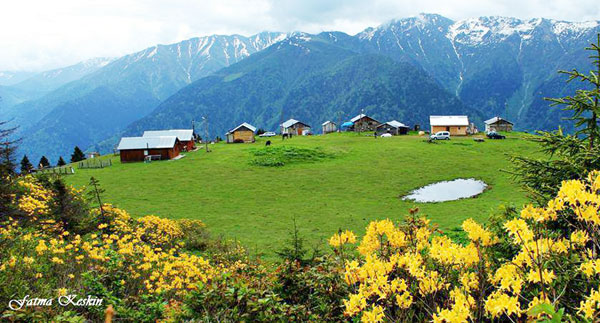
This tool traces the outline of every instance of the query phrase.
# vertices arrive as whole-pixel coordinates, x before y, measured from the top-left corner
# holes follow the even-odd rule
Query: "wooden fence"
[[[61,167],[56,167],[37,170],[36,173],[42,173],[47,174],[47,173],[51,174],[66,175],[70,175],[75,173],[75,171],[72,167],[68,166],[65,166]]]
[[[102,160],[94,158],[95,159],[88,159],[81,161],[77,164],[79,169],[94,168],[103,168],[112,166],[112,160],[110,159],[106,160]]]

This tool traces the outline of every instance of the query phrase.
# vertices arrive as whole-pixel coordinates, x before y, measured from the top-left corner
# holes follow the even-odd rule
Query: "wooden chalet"
[[[469,123],[468,116],[456,115],[458,116],[430,116],[431,133],[434,134],[440,131],[446,131],[450,132],[450,135],[456,136],[467,135],[468,133]]]
[[[86,159],[91,159],[96,158],[100,156],[100,153],[98,152],[88,152],[90,153],[86,153]]]
[[[177,137],[180,147],[180,151],[191,151],[197,147],[195,147],[194,132],[192,129],[172,129],[168,130],[158,130],[144,131],[143,137],[152,137],[173,136]]]
[[[309,125],[294,119],[289,119],[280,125],[280,130],[282,134],[286,134],[303,135],[309,134],[311,130],[311,128]]]
[[[157,137],[122,137],[117,149],[119,150],[121,162],[139,162],[147,159],[156,160],[168,160],[177,157],[180,153],[180,148],[181,146],[177,137],[175,136],[161,136]]]
[[[324,134],[331,133],[337,131],[337,124],[331,121],[327,121],[322,124],[322,133]]]
[[[511,122],[507,120],[497,116],[495,117],[485,121],[485,130],[486,132],[497,131],[495,132],[502,131],[509,132],[513,130],[513,126],[515,125]]]
[[[353,130],[357,132],[360,131],[375,131],[377,127],[382,124],[380,122],[364,114],[359,114],[350,120],[353,124]]]
[[[377,135],[380,136],[383,134],[388,133],[394,135],[404,135],[408,133],[409,129],[409,127],[395,120],[394,120],[387,122],[380,125],[375,130]]]
[[[235,128],[226,133],[226,137],[227,143],[251,143],[255,142],[255,134],[256,128],[249,124],[244,122]]]

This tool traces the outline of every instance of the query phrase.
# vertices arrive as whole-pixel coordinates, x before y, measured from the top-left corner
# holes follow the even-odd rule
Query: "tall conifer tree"
[[[42,156],[39,162],[39,166],[42,168],[46,168],[50,166],[49,160],[44,156]]]
[[[24,155],[20,163],[21,167],[20,168],[21,174],[26,174],[30,173],[33,169],[33,166],[26,155]]]
[[[73,154],[71,156],[71,162],[77,162],[81,161],[85,159],[85,155],[84,154],[78,146],[75,146]]]

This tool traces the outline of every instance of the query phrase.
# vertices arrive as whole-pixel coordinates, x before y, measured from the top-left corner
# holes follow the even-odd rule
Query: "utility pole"
[[[360,136],[361,135],[362,127],[362,122],[361,122],[358,128],[358,132]],[[364,115],[364,109],[361,109],[361,112],[359,118],[360,116],[359,120],[356,121],[360,121],[362,118],[363,113]]]
[[[203,116],[202,118],[205,124],[205,139],[204,137],[205,145],[205,149],[207,153],[210,152],[208,146],[208,120],[207,118]]]

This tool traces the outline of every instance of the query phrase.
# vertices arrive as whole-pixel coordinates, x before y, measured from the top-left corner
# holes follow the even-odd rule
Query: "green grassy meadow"
[[[522,139],[522,134],[510,134],[506,140],[489,140],[479,143],[468,137],[430,144],[417,135],[380,138],[349,133],[320,136],[300,137],[282,141],[280,137],[271,138],[273,147],[282,146],[305,148],[317,148],[329,157],[311,161],[288,163],[280,167],[259,166],[252,162],[257,150],[262,150],[267,139],[259,138],[255,144],[211,144],[212,153],[200,149],[177,161],[120,164],[118,156],[103,156],[113,159],[113,166],[101,169],[76,169],[76,174],[66,176],[67,182],[79,187],[86,185],[91,176],[97,177],[105,191],[105,201],[125,209],[135,216],[152,214],[170,218],[191,218],[203,220],[214,234],[240,240],[252,254],[271,258],[289,236],[295,216],[300,233],[309,247],[319,245],[325,249],[326,240],[339,229],[350,229],[361,235],[370,220],[388,218],[400,221],[407,213],[408,209],[416,206],[444,231],[455,229],[468,217],[484,223],[489,214],[501,204],[523,205],[526,201],[525,194],[507,173],[500,171],[510,169],[509,154],[530,155],[539,154],[535,144]],[[484,180],[490,188],[476,198],[438,203],[418,203],[402,200],[398,197],[427,184],[458,178],[474,178]]]

